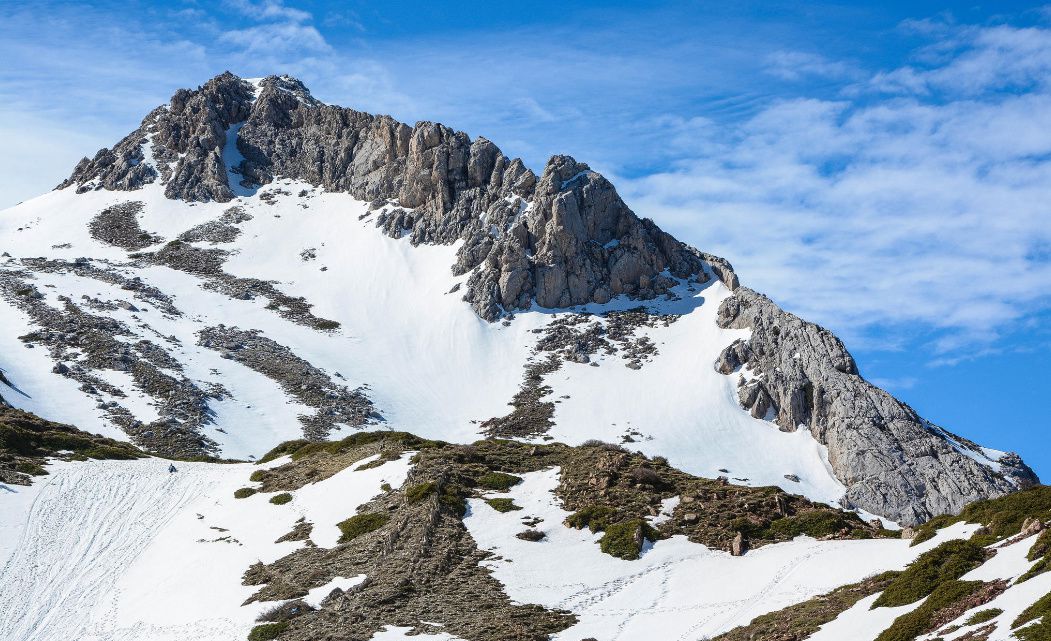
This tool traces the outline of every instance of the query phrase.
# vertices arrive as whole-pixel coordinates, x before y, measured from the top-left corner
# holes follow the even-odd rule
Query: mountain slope
[[[245,82],[227,72],[195,90],[181,90],[117,145],[81,162],[58,190],[3,212],[0,233],[16,255],[0,265],[6,335],[0,338],[1,363],[14,386],[5,396],[13,405],[110,436],[128,435],[143,449],[166,454],[249,457],[293,437],[323,438],[341,430],[381,423],[436,438],[468,443],[483,434],[568,441],[623,439],[692,473],[787,489],[819,501],[838,502],[909,525],[1037,482],[1019,457],[983,448],[940,429],[863,379],[843,345],[827,331],[798,319],[742,285],[726,261],[688,247],[630,211],[608,181],[571,157],[555,156],[538,176],[490,143],[433,123],[406,124],[319,102],[298,81],[283,76]]]
[[[73,638],[97,641],[276,639],[461,639],[466,641],[620,639],[753,639],[785,641],[808,637],[857,641],[896,638],[1009,639],[1014,629],[1043,629],[1051,572],[1035,573],[1047,551],[1051,495],[1045,486],[973,505],[959,522],[930,524],[929,533],[912,541],[864,524],[858,517],[765,488],[748,488],[683,474],[662,462],[609,445],[535,445],[491,439],[468,446],[435,442],[396,432],[358,432],[340,442],[286,442],[259,464],[178,463],[177,473],[157,459],[50,464],[50,474],[5,500],[0,526],[0,637],[20,641]],[[712,541],[726,531],[725,515],[766,523],[771,538],[741,556]],[[645,535],[617,540],[638,552],[635,559],[605,541],[621,530],[618,523],[582,526],[582,514],[597,515],[595,500],[638,517],[624,521]],[[809,514],[839,515],[847,527],[829,534]],[[932,597],[960,584],[969,589],[931,610]],[[592,485],[592,477],[621,471],[610,484]],[[884,637],[908,623],[916,635]]]

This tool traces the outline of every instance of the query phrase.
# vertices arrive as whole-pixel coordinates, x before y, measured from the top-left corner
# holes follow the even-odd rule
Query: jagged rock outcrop
[[[751,375],[740,378],[739,402],[757,418],[770,418],[783,430],[809,429],[814,437],[828,448],[828,459],[837,477],[847,486],[846,500],[853,505],[911,526],[942,513],[957,513],[971,501],[998,496],[1038,482],[1034,473],[1013,453],[988,466],[974,459],[984,456],[979,447],[924,420],[910,407],[862,378],[853,359],[841,341],[826,330],[784,311],[766,297],[742,286],[720,306],[718,321],[723,328],[751,329],[748,341],[736,341],[723,350],[715,368],[726,375],[745,367]]]
[[[625,204],[609,181],[567,155],[552,157],[538,182],[531,203],[509,222],[506,233],[490,233],[493,239],[471,238],[474,248],[490,248],[469,281],[467,298],[484,318],[495,318],[501,311],[527,308],[533,300],[542,307],[557,308],[593,302],[602,304],[621,294],[648,300],[665,292],[677,282],[672,278],[708,280],[701,255],[658,228],[652,221],[638,218]]]
[[[727,262],[695,251],[629,210],[610,182],[569,156],[553,156],[539,179],[518,159],[507,159],[493,143],[432,122],[421,122],[411,127],[388,116],[377,116],[320,102],[296,79],[271,76],[255,85],[226,72],[196,90],[178,90],[168,105],[154,110],[138,129],[110,150],[100,150],[93,160],[84,159],[58,188],[134,190],[160,177],[167,197],[193,201],[229,201],[235,196],[231,176],[246,190],[272,182],[277,176],[302,180],[330,191],[345,192],[383,208],[376,221],[392,237],[409,236],[412,243],[451,243],[463,239],[454,272],[472,274],[464,296],[485,319],[494,320],[504,313],[527,308],[534,302],[544,307],[563,307],[593,302],[603,303],[620,294],[647,299],[666,293],[676,278],[707,281],[706,263],[717,276],[731,278],[733,273]]]

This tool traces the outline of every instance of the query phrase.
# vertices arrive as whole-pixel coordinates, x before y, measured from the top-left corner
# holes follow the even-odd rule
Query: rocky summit
[[[246,80],[225,72],[195,89],[180,89],[119,143],[82,160],[56,190],[0,213],[0,489],[0,580],[0,637],[7,639],[463,639],[759,639],[848,638],[862,628],[881,639],[982,638],[1040,620],[1050,503],[1036,476],[1018,455],[981,446],[936,424],[869,382],[840,339],[743,285],[728,261],[688,246],[631,210],[608,180],[571,156],[553,156],[538,174],[491,143],[433,122],[406,123],[322,102],[288,75]]]

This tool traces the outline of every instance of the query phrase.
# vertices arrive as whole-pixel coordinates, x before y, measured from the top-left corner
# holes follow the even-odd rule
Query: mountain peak
[[[570,156],[554,155],[538,176],[519,159],[508,159],[493,142],[426,120],[415,125],[317,101],[300,81],[284,75],[246,81],[226,71],[193,90],[181,89],[146,117],[139,128],[112,147],[82,161],[60,188],[132,192],[158,182],[169,202],[254,204],[280,184],[308,185],[367,206],[362,216],[389,237],[418,245],[455,246],[452,289],[484,320],[509,322],[521,312],[567,312],[586,322],[588,312],[625,304],[673,307],[677,318],[699,305],[720,329],[743,332],[717,346],[711,366],[737,386],[718,398],[736,398],[733,409],[784,433],[807,432],[825,449],[828,465],[845,488],[844,503],[911,525],[937,514],[959,511],[968,501],[1008,493],[1038,480],[1018,457],[986,450],[928,422],[906,405],[864,380],[844,345],[828,331],[784,311],[766,297],[741,285],[729,262],[686,245],[632,211],[605,177]],[[593,335],[552,323],[550,344],[561,346],[554,361],[528,365],[522,400],[516,411],[545,426],[555,411],[537,400],[546,395],[545,375],[563,361],[587,362],[608,329],[595,326]],[[171,265],[208,251],[176,248],[159,251],[157,261]],[[727,297],[706,305],[704,292],[715,285]],[[513,413],[491,425],[522,418]],[[644,352],[652,347],[643,342],[631,349]],[[221,264],[223,253],[206,255]],[[700,348],[682,343],[682,351]]]

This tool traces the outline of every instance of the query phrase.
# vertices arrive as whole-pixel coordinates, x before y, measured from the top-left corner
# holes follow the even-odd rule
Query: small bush
[[[257,493],[258,489],[247,487],[237,489],[234,493],[235,498],[240,499],[247,498]]]
[[[346,543],[365,534],[372,532],[382,527],[388,523],[390,519],[389,514],[383,513],[367,513],[353,516],[337,524],[341,532],[339,543]]]
[[[36,476],[48,475],[47,470],[42,466],[29,461],[20,461],[15,466],[15,471],[25,474]]]
[[[636,484],[647,485],[659,488],[663,486],[664,482],[656,471],[648,467],[638,467],[631,471],[632,482]]]
[[[395,460],[401,455],[399,453],[390,451],[384,451],[380,456],[373,460],[355,467],[355,471],[363,471],[380,467],[388,462]]]
[[[538,542],[546,538],[545,533],[534,529],[528,529],[515,535],[520,539],[532,542]]]
[[[629,560],[638,559],[645,539],[656,540],[657,532],[645,521],[641,519],[633,519],[607,526],[604,535],[600,541],[600,548],[603,552],[622,559]]]
[[[566,524],[571,527],[578,529],[587,527],[593,532],[597,532],[605,530],[617,513],[615,509],[606,505],[591,505],[580,509],[566,519]]]
[[[872,607],[892,607],[910,604],[931,594],[939,585],[954,580],[983,563],[986,557],[986,550],[970,541],[951,540],[921,555],[900,574],[875,601]]]
[[[991,620],[1003,613],[1003,609],[993,608],[975,612],[964,624],[968,626],[981,624]]]
[[[249,480],[253,482],[262,482],[266,474],[266,470],[254,470],[250,476]]]
[[[628,453],[627,449],[617,444],[609,443],[596,439],[590,439],[581,443],[581,447],[588,448],[595,448],[613,452]]]
[[[801,535],[806,535],[818,538],[833,535],[856,524],[852,522],[842,513],[830,510],[814,510],[774,520],[766,529],[758,533],[759,538],[782,540],[792,539]]]
[[[972,581],[964,582],[952,580],[938,586],[924,603],[914,610],[895,619],[891,626],[879,635],[875,641],[912,641],[922,634],[930,631],[936,615],[938,611],[968,597],[984,585],[981,581]]]
[[[437,483],[433,481],[428,481],[411,486],[405,490],[405,495],[407,500],[411,503],[416,503],[426,498],[437,491]]]
[[[261,623],[265,622],[276,623],[284,622],[315,609],[301,600],[295,600],[288,602],[279,604],[261,613],[255,620]]]
[[[248,636],[248,641],[271,641],[275,639],[282,633],[288,629],[289,625],[287,621],[273,623],[267,623],[255,626],[250,632]]]
[[[511,498],[494,498],[492,499],[487,499],[486,503],[495,510],[504,513],[523,509],[515,504]]]
[[[477,480],[477,484],[481,487],[492,490],[505,491],[522,481],[520,477],[500,472],[491,472],[484,475]]]
[[[313,324],[315,328],[320,330],[329,331],[338,329],[342,325],[338,322],[327,319],[316,319]]]
[[[381,484],[380,489],[384,492],[388,493],[392,491],[393,490],[392,486],[388,483],[385,482]]]
[[[276,505],[283,505],[291,502],[293,498],[292,494],[285,492],[286,493],[281,493],[274,496],[269,499],[269,502]]]
[[[916,534],[912,540],[910,546],[915,546],[925,542],[935,537],[937,530],[941,529],[956,522],[957,517],[946,515],[939,515],[918,528]]]

